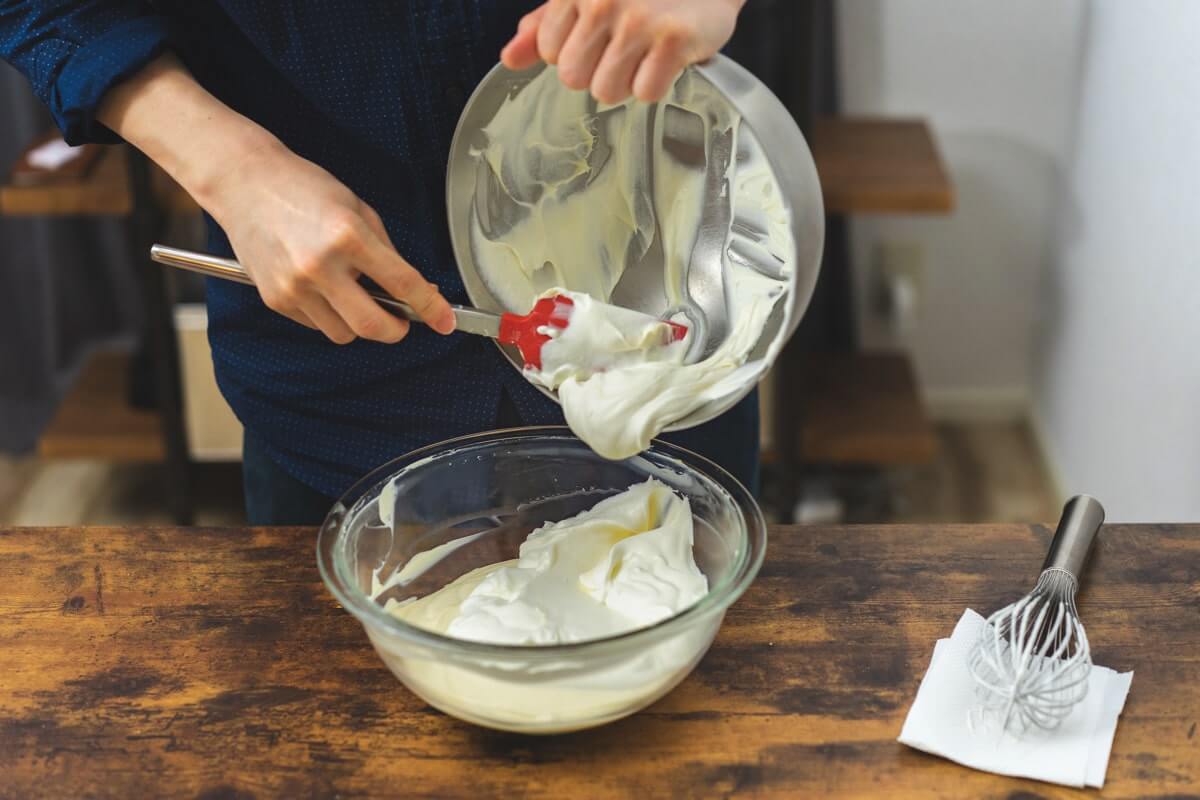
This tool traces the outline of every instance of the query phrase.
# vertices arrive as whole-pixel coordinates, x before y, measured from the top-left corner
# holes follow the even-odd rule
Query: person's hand
[[[371,298],[357,280],[365,275],[394,297],[407,302],[430,327],[443,334],[454,331],[454,313],[439,292],[396,252],[377,213],[325,170],[293,153],[265,129],[223,104],[196,81],[173,54],[167,52],[108,92],[96,116],[168,172],[220,224],[267,306],[299,323],[319,330],[336,343],[346,343],[358,337],[391,343],[402,339],[410,324],[390,314]]]
[[[454,330],[454,313],[439,292],[396,252],[377,213],[326,171],[274,142],[252,152],[207,188],[208,209],[228,236],[238,259],[251,275],[266,306],[308,327],[319,329],[331,340],[342,345],[357,337],[391,343],[403,339],[410,324],[390,313],[373,300],[357,280],[364,274],[395,298],[406,301],[429,326],[443,335]]]
[[[501,61],[513,71],[528,68],[540,59],[557,66],[561,81],[571,89],[589,89],[598,100],[612,105],[633,96],[648,103],[661,100],[685,66],[705,60],[716,54],[732,35],[737,15],[746,0],[549,0],[521,20],[517,32],[501,52]]]

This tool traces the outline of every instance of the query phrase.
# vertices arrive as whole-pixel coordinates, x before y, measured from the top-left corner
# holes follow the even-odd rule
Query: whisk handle
[[[1087,560],[1095,537],[1105,518],[1104,509],[1096,499],[1088,495],[1077,495],[1068,500],[1064,507],[1055,535],[1043,566],[1043,570],[1053,568],[1064,569],[1078,580]]]

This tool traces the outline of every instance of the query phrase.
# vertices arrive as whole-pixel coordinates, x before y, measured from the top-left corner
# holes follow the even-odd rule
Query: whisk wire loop
[[[1000,715],[1003,729],[1055,729],[1086,694],[1091,665],[1089,644],[1075,608],[1074,597],[1077,585],[1075,577],[1065,570],[1053,567],[1043,571],[1033,591],[1025,597],[991,614],[968,660],[968,666],[977,683],[979,696],[985,709]]]

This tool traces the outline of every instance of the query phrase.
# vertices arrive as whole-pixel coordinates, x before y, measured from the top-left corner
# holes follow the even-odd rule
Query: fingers
[[[387,343],[399,342],[408,332],[408,323],[391,314],[374,301],[358,283],[357,278],[376,259],[375,250],[390,250],[390,243],[385,247],[374,230],[379,230],[386,238],[386,231],[376,213],[360,200],[355,207],[328,214],[321,235],[322,250],[311,260],[300,265],[298,277],[300,301],[298,305],[307,312],[310,306],[319,310],[320,305],[311,301],[314,295],[323,299],[337,314],[355,336]]]
[[[419,273],[390,248],[380,247],[364,266],[364,272],[383,288],[388,294],[407,303],[421,320],[438,333],[449,334],[455,330],[455,317],[449,304],[434,285],[425,280]]]
[[[409,322],[394,315],[376,302],[358,282],[359,275],[367,275],[389,294],[408,303],[429,326],[441,333],[451,333],[456,325],[451,307],[441,294],[395,251],[380,217],[360,200],[355,205],[325,212],[325,219],[305,248],[292,251],[291,256],[275,263],[268,261],[252,271],[265,305],[307,327],[319,329],[331,340],[342,345],[360,337],[390,344],[402,340],[410,329]]]
[[[323,297],[313,296],[305,302],[303,308],[295,314],[290,316],[298,321],[297,316],[309,321],[300,323],[319,330],[335,344],[347,344],[355,339],[355,333],[343,319],[328,303]]]
[[[323,293],[323,301],[328,303],[353,334],[363,338],[386,343],[399,342],[408,332],[410,323],[388,312],[375,301],[358,282],[346,274],[342,279],[326,287]]]
[[[548,6],[544,4],[534,11],[524,16],[519,22],[517,32],[501,52],[501,62],[511,70],[518,71],[526,69],[537,63],[540,59],[537,45],[538,29],[542,19],[545,15]]]
[[[359,268],[390,295],[409,304],[423,321],[438,333],[449,334],[455,330],[455,319],[451,307],[435,286],[429,282],[395,251],[383,225],[373,210],[367,208],[364,216],[373,230],[378,230],[374,240],[368,243],[366,255]]]
[[[596,67],[590,83],[591,94],[599,101],[610,104],[620,103],[632,94],[632,83],[638,67],[650,48],[650,42],[638,15],[628,14],[617,27],[616,33]]]
[[[394,250],[394,246],[387,231],[382,219],[375,210],[364,202],[360,202],[360,214],[370,230],[379,240]]]
[[[393,315],[378,304],[355,279],[353,271],[339,270],[317,280],[306,282],[296,282],[290,288],[279,291],[264,291],[262,295],[265,303],[275,311],[307,327],[319,330],[335,344],[347,344],[359,337],[386,343],[397,343],[406,336],[410,327],[408,322]]]
[[[561,50],[578,18],[578,13],[575,0],[550,0],[546,5],[546,11],[538,26],[537,35],[537,46],[540,57],[549,64],[556,64]]]
[[[539,58],[558,67],[558,75],[565,86],[577,90],[588,89],[601,102],[611,104],[623,103],[631,94],[643,102],[657,102],[663,98],[687,63],[689,53],[701,54],[712,49],[694,22],[673,14],[657,13],[645,5],[622,0],[550,0],[522,20],[517,32],[501,54],[503,62],[512,69],[526,69]]]
[[[315,330],[320,330],[319,326],[313,322],[311,318],[301,310],[296,309],[280,314],[303,326]]]
[[[609,43],[610,37],[610,18],[612,14],[612,0],[592,0],[581,8],[576,21],[558,53],[558,70],[560,80],[569,88],[579,90],[588,89],[598,64]]]
[[[290,280],[260,282],[258,288],[265,305],[274,311],[304,326],[321,331],[327,338],[338,344],[347,344],[355,338],[355,333],[340,315],[332,309],[314,284],[303,278],[294,277]]]
[[[673,31],[669,31],[661,35],[647,56],[638,65],[632,84],[632,92],[637,99],[644,102],[656,102],[664,97],[686,64],[685,49],[685,37]]]

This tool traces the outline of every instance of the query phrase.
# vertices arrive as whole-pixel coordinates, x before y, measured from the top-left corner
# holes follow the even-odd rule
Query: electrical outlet
[[[875,246],[875,295],[877,312],[898,329],[907,329],[919,314],[924,294],[925,270],[925,249],[920,243],[901,241],[884,241]]]
[[[877,244],[876,260],[881,277],[887,279],[899,277],[907,279],[920,294],[923,290],[925,267],[925,253],[922,245],[915,242],[905,242],[891,241]]]

